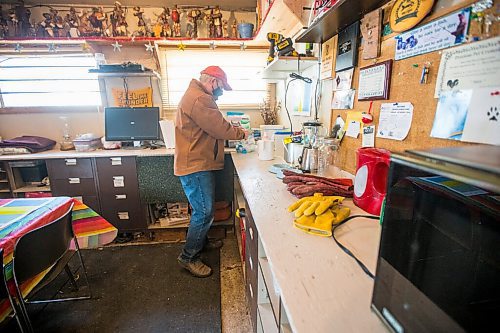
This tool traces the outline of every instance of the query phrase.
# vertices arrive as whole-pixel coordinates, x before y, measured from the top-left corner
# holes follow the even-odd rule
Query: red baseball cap
[[[232,90],[232,89],[228,83],[226,73],[218,66],[209,66],[200,72],[202,73],[200,74],[206,74],[221,80],[223,82],[223,86],[224,90],[228,91]]]

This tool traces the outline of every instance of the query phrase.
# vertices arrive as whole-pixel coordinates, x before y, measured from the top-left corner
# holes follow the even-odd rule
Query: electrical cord
[[[380,216],[368,215],[354,215],[349,217],[340,223],[333,227],[332,232],[332,237],[333,239],[340,248],[347,254],[352,257],[366,274],[372,279],[375,277],[373,273],[371,273],[364,263],[359,260],[348,248],[343,245],[336,239],[335,234],[335,230],[340,226],[353,219],[363,217],[361,218],[376,219],[380,219]]]
[[[285,91],[284,104],[290,124],[290,131],[293,136],[293,126],[291,118],[289,111],[287,107],[287,96],[290,83],[297,80],[301,80],[305,82],[306,83],[312,83],[312,79],[300,75],[296,73],[292,73],[289,75],[291,79],[286,85]]]

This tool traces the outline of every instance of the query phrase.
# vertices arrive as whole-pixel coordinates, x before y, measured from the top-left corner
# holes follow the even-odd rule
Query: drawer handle
[[[125,194],[118,194],[116,195],[115,196],[116,200],[122,200],[127,198],[127,195]]]
[[[252,241],[254,239],[253,232],[253,228],[251,227],[249,227],[249,233]]]
[[[68,166],[75,166],[77,164],[77,160],[75,159],[65,159],[65,165]]]
[[[81,180],[80,182],[80,178],[68,178],[69,185],[70,184],[80,184]]]
[[[122,165],[122,158],[120,157],[112,157],[110,158],[111,162],[111,165],[114,166],[118,165]]]
[[[124,187],[124,176],[113,176],[113,183],[114,187]]]
[[[252,271],[253,271],[253,263],[252,258],[253,257],[249,256],[249,264]]]
[[[251,298],[253,299],[254,295],[253,297],[253,289],[251,284],[249,284],[249,289]]]
[[[127,212],[118,212],[117,214],[119,219],[122,220],[127,220],[131,219],[129,217],[129,213]]]

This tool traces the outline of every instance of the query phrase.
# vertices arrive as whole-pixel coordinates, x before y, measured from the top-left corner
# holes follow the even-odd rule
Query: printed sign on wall
[[[395,59],[400,60],[418,55],[427,53],[446,48],[461,44],[465,42],[465,38],[468,30],[470,15],[470,8],[466,8],[412,30],[399,35],[395,37],[396,43]]]
[[[114,101],[114,106],[121,107],[152,107],[152,89],[149,87],[140,89],[132,90],[128,90],[128,94],[126,94],[125,90],[113,88],[112,90]]]

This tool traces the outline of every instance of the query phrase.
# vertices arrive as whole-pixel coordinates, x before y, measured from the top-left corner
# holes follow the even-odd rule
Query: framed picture
[[[389,91],[392,66],[392,59],[366,67],[360,68],[358,90],[358,101],[377,100],[384,100],[389,98]]]

